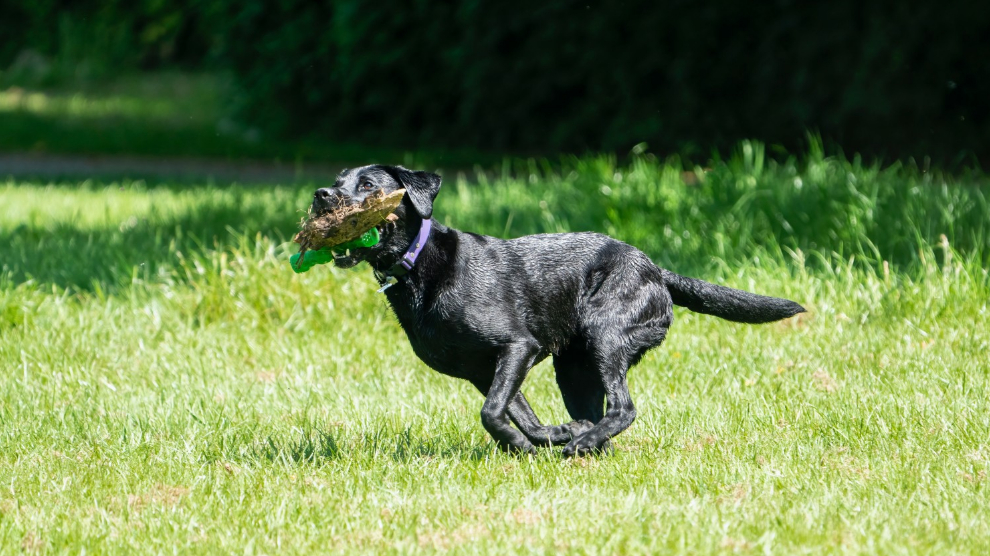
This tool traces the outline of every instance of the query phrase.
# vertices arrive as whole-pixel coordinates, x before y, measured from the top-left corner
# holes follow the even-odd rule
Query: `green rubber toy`
[[[317,250],[309,250],[302,254],[299,253],[295,254],[290,257],[290,265],[295,273],[302,273],[307,271],[316,265],[330,263],[333,259],[333,252],[340,253],[352,249],[376,246],[380,240],[380,235],[377,228],[372,228],[358,238],[329,248],[325,248]],[[303,260],[299,261],[301,254]]]

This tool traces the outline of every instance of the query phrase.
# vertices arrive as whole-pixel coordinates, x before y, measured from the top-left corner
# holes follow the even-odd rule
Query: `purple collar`
[[[418,257],[428,242],[432,227],[432,221],[429,217],[422,220],[420,228],[416,237],[400,260],[389,269],[386,273],[387,276],[401,276],[412,270],[416,262]]]

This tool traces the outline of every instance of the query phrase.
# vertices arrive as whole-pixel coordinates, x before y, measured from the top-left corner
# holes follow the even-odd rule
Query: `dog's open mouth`
[[[350,268],[355,266],[364,260],[370,252],[371,248],[358,248],[356,249],[348,249],[342,252],[332,251],[333,255],[333,261],[335,265],[340,268]]]

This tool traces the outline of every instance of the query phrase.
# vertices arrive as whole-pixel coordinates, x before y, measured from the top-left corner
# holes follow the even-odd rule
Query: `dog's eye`
[[[365,190],[370,190],[374,188],[374,185],[370,182],[364,182],[360,185],[360,189]]]

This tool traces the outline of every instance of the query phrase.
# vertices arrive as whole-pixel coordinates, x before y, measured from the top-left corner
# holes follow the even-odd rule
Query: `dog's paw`
[[[525,442],[525,444],[520,445],[498,442],[497,444],[500,450],[508,454],[527,455],[537,455],[537,448],[530,442]]]
[[[609,440],[606,440],[600,444],[589,439],[579,437],[573,440],[564,447],[561,454],[566,458],[575,457],[582,457],[590,455],[606,455],[611,454],[611,445]]]
[[[594,427],[594,425],[591,421],[585,420],[578,421],[574,421],[560,426],[569,437],[570,440],[575,439]]]

